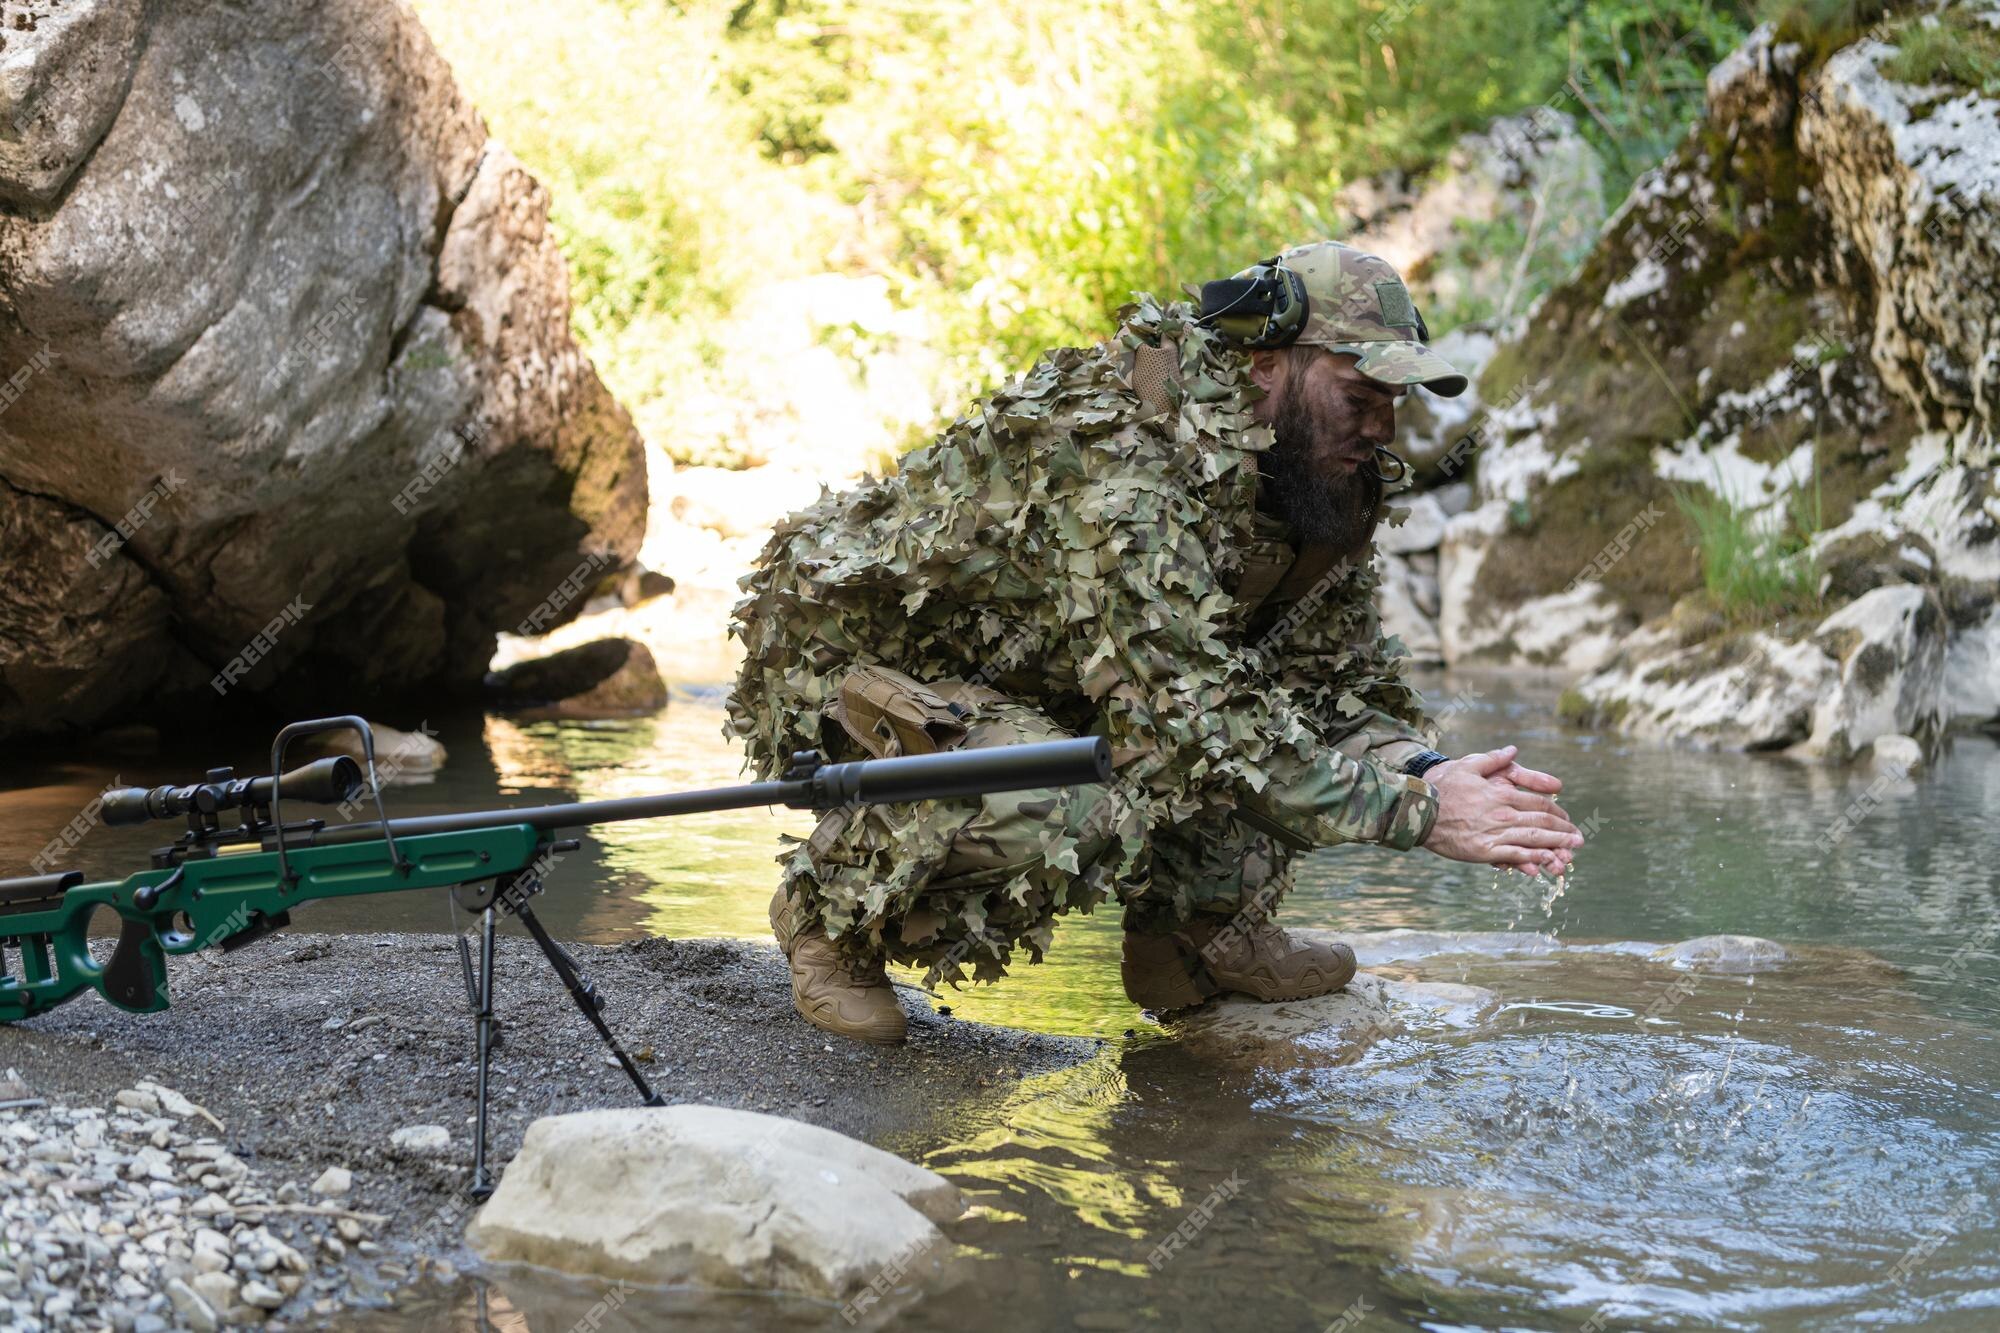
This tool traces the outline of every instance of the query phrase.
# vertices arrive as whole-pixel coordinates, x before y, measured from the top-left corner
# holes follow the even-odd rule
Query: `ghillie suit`
[[[1118,897],[1131,930],[1169,932],[1197,913],[1276,903],[1297,850],[1358,840],[1407,849],[1426,838],[1437,813],[1434,789],[1397,767],[1425,747],[1419,698],[1398,676],[1399,645],[1380,637],[1372,569],[1294,553],[1285,523],[1258,512],[1258,454],[1272,447],[1272,429],[1253,420],[1248,356],[1195,321],[1192,307],[1143,298],[1122,312],[1118,335],[1092,349],[1058,349],[902,461],[897,475],[829,495],[777,525],[731,625],[747,649],[726,724],[761,775],[774,777],[794,750],[820,748],[841,759],[1096,732],[1111,740],[1118,772],[1111,786],[835,812],[783,856],[785,884],[806,927],[822,926],[844,952],[927,967],[926,981],[998,978],[1018,945],[1039,962],[1059,914]]]

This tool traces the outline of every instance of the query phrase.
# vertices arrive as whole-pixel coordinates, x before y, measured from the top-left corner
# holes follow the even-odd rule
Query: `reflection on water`
[[[1519,742],[1526,761],[1564,776],[1570,812],[1594,831],[1565,889],[1423,856],[1344,848],[1304,861],[1286,921],[1347,929],[1540,930],[1569,943],[1751,933],[1799,947],[1793,962],[1739,975],[1647,962],[1641,949],[1438,955],[1392,965],[1395,974],[1491,987],[1507,1007],[1483,1026],[1402,1034],[1345,1068],[1243,1070],[1206,1065],[1147,1025],[1118,989],[1116,911],[1065,922],[1044,966],[945,999],[963,1016],[1112,1039],[1090,1063],[1023,1081],[1010,1102],[919,1140],[885,1144],[953,1177],[976,1206],[956,1232],[968,1267],[956,1291],[903,1294],[888,1322],[914,1327],[1325,1327],[1348,1311],[1367,1326],[1847,1328],[1860,1323],[1982,1328],[2000,1321],[2000,1257],[1991,1197],[1999,1158],[2000,752],[1989,738],[1963,737],[1934,771],[1907,785],[1756,757],[1665,750],[1567,732],[1550,722],[1553,690],[1474,677],[1448,687],[1474,706],[1456,715],[1447,751]],[[804,834],[807,814],[756,810],[600,828],[556,871],[542,914],[562,935],[603,942],[642,934],[763,936],[780,833]],[[452,760],[434,784],[391,790],[392,814],[620,796],[742,781],[734,751],[719,740],[719,694],[682,691],[660,718],[619,724],[472,722],[442,729]],[[216,761],[258,768],[252,739],[235,754],[17,764],[0,803],[0,861],[23,868],[106,781],[186,781]],[[367,1327],[566,1329],[592,1309],[602,1291],[513,1273],[368,1317]],[[642,1292],[598,1320],[603,1328],[847,1326],[824,1304]],[[326,903],[297,913],[299,929],[438,929],[447,913],[435,895]],[[100,879],[134,870],[161,832],[94,828],[56,861]],[[1829,830],[1867,792],[1865,817],[1836,842]]]

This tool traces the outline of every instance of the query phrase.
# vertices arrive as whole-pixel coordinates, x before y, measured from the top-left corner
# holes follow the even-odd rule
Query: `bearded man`
[[[1400,645],[1380,635],[1371,562],[1397,403],[1414,385],[1455,396],[1467,380],[1427,346],[1405,285],[1386,261],[1334,242],[1313,242],[1205,287],[1200,308],[1139,298],[1104,344],[1052,352],[903,460],[896,475],[828,496],[776,526],[731,624],[747,649],[727,724],[768,778],[798,749],[824,749],[836,761],[1092,734],[1110,739],[1116,770],[1111,785],[835,811],[787,854],[770,913],[802,1015],[825,1030],[877,1043],[902,1041],[906,1022],[883,965],[924,966],[926,982],[999,978],[1020,949],[1039,962],[1059,915],[1116,898],[1124,912],[1123,984],[1136,1004],[1164,1011],[1231,991],[1274,1002],[1337,991],[1354,973],[1351,949],[1292,938],[1271,920],[1298,853],[1357,841],[1524,870],[1562,873],[1583,837],[1553,799],[1561,783],[1515,763],[1515,747],[1450,759],[1431,750],[1420,699],[1399,675]]]

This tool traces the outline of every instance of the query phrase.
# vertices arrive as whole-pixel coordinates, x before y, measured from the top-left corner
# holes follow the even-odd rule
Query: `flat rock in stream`
[[[1266,1065],[1336,1065],[1354,1062],[1378,1041],[1413,1026],[1446,1025],[1467,1026],[1489,1015],[1500,1002],[1493,992],[1473,985],[1398,981],[1362,971],[1340,993],[1304,1000],[1265,1004],[1245,997],[1225,997],[1175,1019],[1168,1025],[1188,1049],[1206,1058]]]
[[[1719,934],[1700,937],[1661,947],[1649,956],[1653,960],[1687,968],[1733,972],[1749,972],[1783,963],[1791,957],[1791,952],[1777,942],[1757,937],[1739,935]]]
[[[530,1263],[584,1276],[649,1284],[797,1292],[818,1298],[848,1299],[888,1272],[900,1282],[940,1272],[952,1249],[936,1226],[961,1214],[964,1200],[945,1178],[837,1132],[782,1118],[707,1105],[585,1111],[537,1120],[467,1237],[489,1261]]]
[[[1386,962],[1412,960],[1443,954],[1478,954],[1493,956],[1548,954],[1569,947],[1556,937],[1538,932],[1514,931],[1430,931],[1399,928],[1381,931],[1357,932],[1306,930],[1292,932],[1306,938],[1344,942],[1354,950],[1359,966],[1372,967]]]

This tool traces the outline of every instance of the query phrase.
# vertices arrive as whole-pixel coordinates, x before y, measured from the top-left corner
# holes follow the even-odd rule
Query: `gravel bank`
[[[452,937],[405,936],[281,936],[233,956],[206,954],[171,960],[171,1011],[130,1016],[89,995],[0,1033],[0,1065],[18,1072],[16,1094],[48,1104],[0,1111],[0,1216],[9,1239],[30,1238],[0,1269],[0,1297],[29,1303],[13,1317],[24,1327],[201,1327],[203,1310],[166,1297],[167,1282],[205,1283],[224,1318],[310,1326],[338,1307],[377,1304],[462,1264],[473,1103],[473,1029]],[[896,1151],[942,1121],[1002,1097],[1013,1079],[1084,1058],[1095,1044],[975,1025],[937,1015],[917,992],[904,991],[912,1038],[903,1048],[862,1047],[825,1036],[792,1013],[787,971],[773,946],[727,941],[654,941],[570,950],[608,998],[605,1016],[665,1098],[787,1114]],[[495,1058],[489,1160],[497,1174],[537,1116],[632,1102],[637,1098],[529,939],[502,937],[495,985],[505,1042]],[[77,1234],[59,1253],[31,1240],[54,1226]],[[123,1316],[85,1314],[86,1293]],[[229,1246],[221,1265],[202,1251]]]

